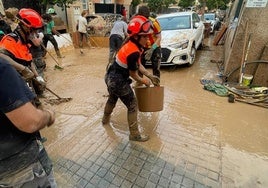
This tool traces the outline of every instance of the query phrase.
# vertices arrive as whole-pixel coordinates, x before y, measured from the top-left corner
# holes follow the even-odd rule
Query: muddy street
[[[188,187],[268,187],[268,109],[237,102],[229,104],[227,97],[221,97],[211,92],[204,90],[200,78],[219,80],[217,64],[209,60],[221,60],[221,46],[212,46],[212,37],[204,42],[209,46],[203,50],[198,51],[195,64],[190,67],[182,66],[165,68],[161,68],[161,83],[164,87],[164,111],[149,113],[139,112],[138,119],[143,131],[150,135],[150,140],[144,143],[131,142],[127,139],[129,133],[127,123],[125,106],[119,101],[113,112],[110,125],[103,127],[101,120],[108,93],[104,81],[104,76],[108,58],[108,48],[96,48],[86,49],[83,56],[79,53],[79,49],[67,48],[61,50],[65,57],[57,60],[63,70],[55,69],[56,62],[48,55],[46,59],[47,67],[45,74],[47,82],[47,87],[64,99],[71,97],[71,101],[58,104],[50,104],[48,100],[58,98],[47,90],[42,100],[43,105],[56,110],[56,121],[54,125],[42,131],[42,135],[47,138],[45,145],[54,163],[55,176],[59,187]]]

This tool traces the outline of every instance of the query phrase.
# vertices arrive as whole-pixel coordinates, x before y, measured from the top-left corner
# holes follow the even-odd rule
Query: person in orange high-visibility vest
[[[57,186],[53,173],[52,162],[49,158],[41,139],[40,130],[53,124],[55,120],[55,113],[47,109],[38,109],[32,102],[35,96],[22,77],[15,69],[19,70],[20,66],[24,67],[31,62],[32,58],[28,48],[28,44],[35,45],[41,44],[37,31],[43,25],[41,17],[37,12],[31,9],[24,8],[19,10],[18,15],[15,17],[19,20],[18,26],[14,31],[3,38],[1,42],[1,47],[4,53],[0,53],[0,129],[0,187],[45,187],[56,188]]]
[[[157,19],[150,17],[150,12],[149,7],[144,5],[139,7],[137,15],[141,15],[147,18],[151,21],[152,25],[153,32],[150,36],[149,34],[149,39],[145,47],[144,52],[142,56],[142,64],[145,65],[146,61],[151,61],[152,65],[153,75],[155,75],[159,77],[160,79],[160,72],[161,52],[161,45],[160,47],[161,39],[161,27]]]
[[[113,110],[119,98],[123,102],[128,110],[127,116],[129,129],[130,132],[129,139],[130,140],[143,142],[148,140],[149,136],[139,132],[137,120],[137,101],[135,97],[134,93],[130,85],[132,80],[129,77],[142,84],[149,86],[151,82],[155,85],[159,85],[160,81],[158,77],[154,76],[147,71],[141,63],[141,59],[140,59],[144,46],[148,40],[148,36],[151,32],[151,25],[150,21],[146,18],[142,16],[137,16],[132,19],[128,25],[128,30],[129,38],[122,46],[119,50],[117,54],[114,62],[108,67],[107,72],[105,76],[105,80],[109,94],[109,97],[106,103],[104,110],[104,114],[102,120],[102,122],[104,125],[109,123],[110,117]],[[138,75],[138,71],[143,72],[141,73],[147,77],[142,78]]]
[[[34,64],[32,55],[30,50],[31,46],[40,46],[42,42],[43,37],[43,33],[39,31],[43,28],[43,22],[41,17],[37,12],[36,14],[27,9],[21,9],[20,14],[16,15],[19,22],[17,26],[14,31],[4,36],[0,42],[0,56],[6,58],[26,80],[32,79],[34,81],[30,83],[32,83],[34,88],[40,90],[44,90],[46,84],[44,78],[38,73],[36,69],[36,65]],[[37,96],[35,100],[36,105],[42,105]]]

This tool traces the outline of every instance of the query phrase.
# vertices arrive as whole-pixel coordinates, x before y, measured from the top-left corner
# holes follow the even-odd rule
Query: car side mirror
[[[199,27],[199,22],[195,22],[194,25],[194,27],[195,29]]]

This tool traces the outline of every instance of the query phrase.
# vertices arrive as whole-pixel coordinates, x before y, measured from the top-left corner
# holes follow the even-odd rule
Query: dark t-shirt
[[[137,62],[138,62],[140,57],[140,53],[139,52],[135,52],[131,54],[127,57],[128,70],[134,71],[138,70],[138,66],[139,66]]]
[[[29,88],[26,83],[21,77],[18,73],[7,61],[2,58],[0,58],[0,86],[1,84],[0,91],[0,108],[1,114],[9,112],[30,101],[34,98],[34,95]],[[0,120],[0,124],[2,124],[2,117]]]
[[[32,153],[28,155],[24,152],[20,152],[26,150],[31,152],[36,151],[36,144],[34,149],[29,148],[32,144],[32,142],[35,137],[35,133],[31,134],[23,132],[16,128],[10,120],[6,117],[5,113],[9,112],[23,105],[28,102],[32,101],[34,95],[31,91],[27,85],[18,73],[6,60],[0,58],[0,121],[0,176],[4,167],[8,169],[5,170],[15,170],[10,167],[17,168],[22,167],[19,165],[27,165],[33,161],[38,154],[38,147],[37,149],[37,153]],[[24,158],[19,157],[20,153],[24,153]],[[12,160],[9,160],[10,156],[12,156]],[[14,156],[18,155],[18,157]]]

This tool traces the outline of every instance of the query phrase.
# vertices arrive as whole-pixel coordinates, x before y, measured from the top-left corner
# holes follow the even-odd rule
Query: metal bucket
[[[149,86],[151,87],[143,86],[138,86],[134,88],[135,92],[137,98],[139,111],[144,112],[155,112],[163,110],[164,92],[164,87],[162,86]]]

